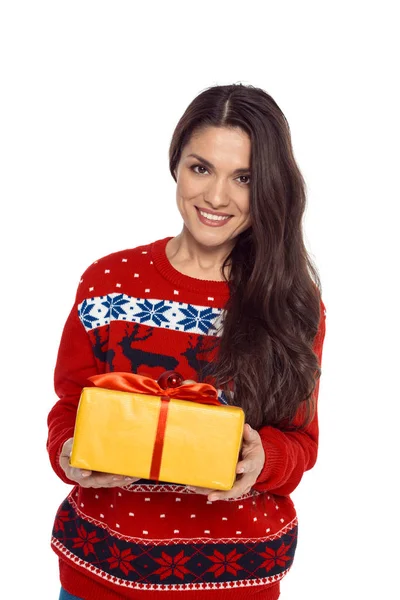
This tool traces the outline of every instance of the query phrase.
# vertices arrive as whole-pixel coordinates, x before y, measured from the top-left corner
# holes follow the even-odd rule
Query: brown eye
[[[242,182],[244,181],[240,182],[246,185],[250,183],[250,177],[251,176],[243,175],[239,177],[239,179],[243,178],[247,178],[249,180],[246,182]]]
[[[196,173],[201,175],[202,174],[204,173],[199,173],[196,171],[195,170],[196,168],[205,169],[203,170],[207,171],[206,167],[202,166],[204,165],[197,164],[195,165],[194,165],[190,167],[192,171],[193,170]]]

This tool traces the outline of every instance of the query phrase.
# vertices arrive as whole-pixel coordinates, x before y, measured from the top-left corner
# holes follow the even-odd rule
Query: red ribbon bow
[[[87,377],[95,386],[113,390],[153,395],[161,397],[161,404],[150,472],[150,479],[159,480],[164,440],[169,404],[172,398],[206,404],[220,406],[217,390],[212,385],[203,383],[183,384],[176,387],[168,387],[164,390],[156,380],[149,377],[126,372],[111,372]]]

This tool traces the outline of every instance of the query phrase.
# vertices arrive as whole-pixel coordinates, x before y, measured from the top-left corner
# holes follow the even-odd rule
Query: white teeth
[[[214,220],[218,221],[225,220],[229,218],[229,216],[219,216],[207,213],[200,210],[201,211],[199,211],[201,215],[210,220]]]

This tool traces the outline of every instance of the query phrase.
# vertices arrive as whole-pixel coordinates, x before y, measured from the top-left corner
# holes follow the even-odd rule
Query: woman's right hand
[[[59,461],[62,468],[69,479],[78,483],[81,487],[106,488],[120,487],[138,481],[140,478],[126,476],[106,473],[95,471],[86,470],[70,466],[69,461],[72,449],[73,438],[69,438],[63,445]]]

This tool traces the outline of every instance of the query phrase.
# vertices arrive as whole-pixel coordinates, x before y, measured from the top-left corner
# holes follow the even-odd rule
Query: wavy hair
[[[294,158],[289,125],[282,111],[270,95],[260,88],[242,84],[208,87],[190,103],[174,130],[169,149],[170,171],[173,177],[183,149],[193,135],[208,127],[240,127],[251,138],[250,227],[237,236],[235,245],[222,266],[222,273],[229,286],[230,296],[225,308],[223,326],[216,357],[200,375],[200,380],[212,379],[217,387],[224,390],[229,403],[244,408],[247,422],[255,429],[268,425],[299,429],[307,426],[316,414],[316,399],[313,393],[321,373],[321,366],[313,349],[323,308],[320,277],[306,249],[303,238],[302,219],[306,204],[306,184]],[[301,425],[293,425],[300,406],[306,409]],[[230,266],[229,278],[224,272]]]

